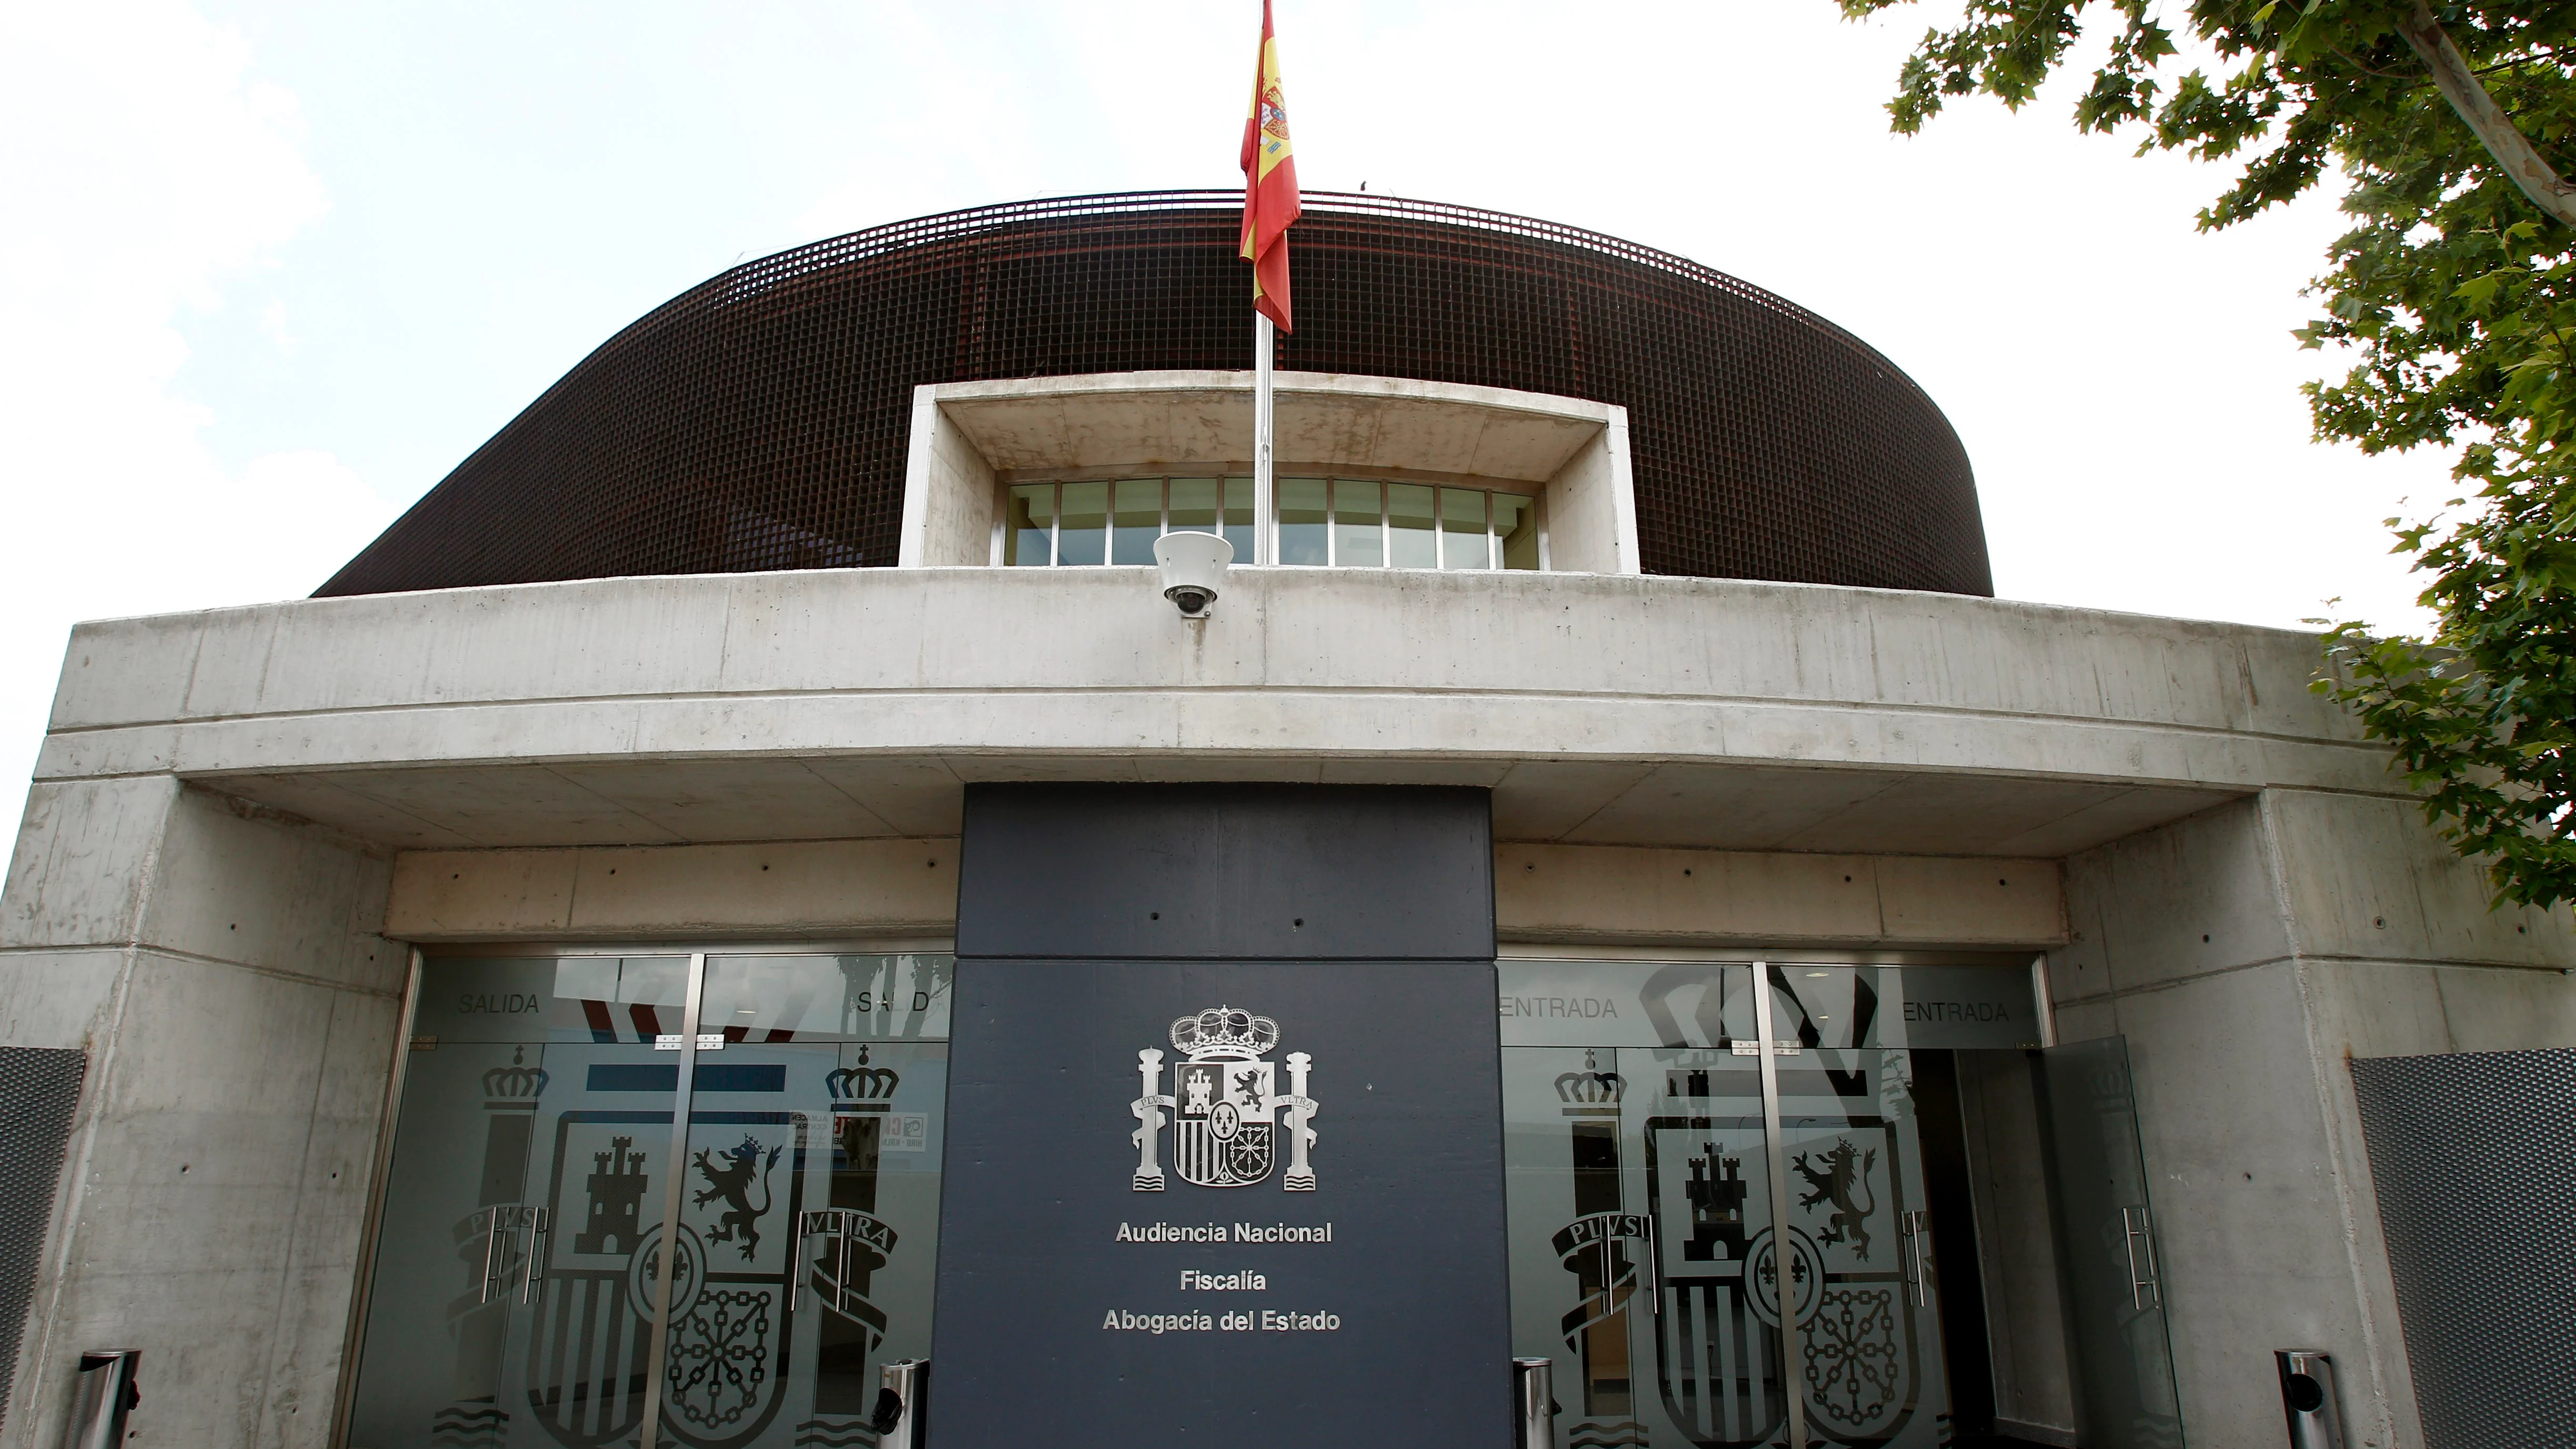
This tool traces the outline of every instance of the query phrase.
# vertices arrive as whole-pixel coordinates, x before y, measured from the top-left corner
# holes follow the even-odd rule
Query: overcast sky
[[[0,588],[0,800],[14,801],[32,765],[71,622],[304,595],[590,349],[651,307],[738,260],[881,222],[992,201],[1129,188],[1232,185],[1258,0],[900,4],[214,3],[0,0],[0,504],[11,546]],[[2314,308],[2298,294],[2341,224],[2329,196],[2214,238],[2190,226],[2224,173],[2071,131],[2062,92],[2017,116],[1969,101],[1913,140],[1888,135],[1882,107],[1905,49],[1940,6],[1852,26],[1825,0],[1545,3],[1493,0],[1277,0],[1284,75],[1304,184],[1460,202],[1574,223],[1673,251],[1783,293],[1868,339],[1923,384],[1956,426],[1975,465],[2000,595],[2055,603],[2292,626],[2339,595],[2346,613],[2412,626],[2415,583],[2389,554],[2383,516],[2447,497],[2444,457],[2375,458],[2313,444],[2299,383],[2336,365],[2287,336]]]

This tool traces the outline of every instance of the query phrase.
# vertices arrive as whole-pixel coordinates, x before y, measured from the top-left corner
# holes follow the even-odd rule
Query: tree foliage
[[[2361,620],[2332,623],[2318,689],[2355,708],[2366,734],[2390,745],[2431,819],[2460,852],[2486,862],[2497,900],[2545,907],[2576,894],[2576,448],[2576,232],[2524,192],[2441,93],[2405,27],[2434,23],[2546,166],[2565,176],[2576,142],[2576,4],[2474,3],[2422,7],[2409,0],[2191,0],[1966,0],[1951,28],[1930,30],[1904,65],[1890,110],[1896,131],[1914,133],[1954,97],[1983,93],[2020,108],[2067,59],[2090,25],[2109,48],[2074,110],[2079,130],[2142,132],[2141,146],[2234,165],[2234,180],[2197,218],[2204,231],[2237,223],[2342,173],[2351,223],[2308,288],[2325,314],[2296,332],[2304,346],[2350,348],[2349,374],[2307,387],[2317,436],[2377,452],[2427,446],[2456,449],[2460,493],[2433,519],[2387,521],[2428,582],[2420,601],[2437,616],[2431,638],[2377,637]],[[1913,0],[1837,0],[1855,20]],[[2218,62],[2183,68],[2177,29]]]

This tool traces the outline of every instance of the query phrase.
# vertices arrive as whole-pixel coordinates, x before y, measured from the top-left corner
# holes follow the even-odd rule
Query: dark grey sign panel
[[[1196,1443],[1233,1449],[1381,1443],[1506,1444],[1510,1430],[1510,1370],[1488,796],[1482,791],[1384,786],[970,786],[966,814],[930,1433],[942,1447]]]
[[[960,961],[935,1330],[933,1433],[943,1446],[1201,1444],[1235,1449],[1381,1443],[1507,1444],[1510,1428],[1499,1072],[1491,965],[1470,963],[1193,963]]]
[[[967,787],[960,880],[958,955],[977,957],[1224,959],[1493,959],[1490,795],[1481,789],[1370,786],[1029,784]]]

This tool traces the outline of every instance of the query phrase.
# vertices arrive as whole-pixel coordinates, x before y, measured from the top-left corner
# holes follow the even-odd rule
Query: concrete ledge
[[[942,568],[623,580],[322,600],[79,627],[37,774],[46,783],[178,774],[395,848],[587,846],[953,834],[963,782],[1008,779],[1337,779],[1492,786],[1503,839],[1726,850],[2059,858],[2272,786],[2395,797],[2404,787],[2340,712],[2305,691],[2317,650],[2309,635],[1933,595],[1658,577],[1248,569],[1202,626],[1181,622],[1139,569],[1042,570]]]

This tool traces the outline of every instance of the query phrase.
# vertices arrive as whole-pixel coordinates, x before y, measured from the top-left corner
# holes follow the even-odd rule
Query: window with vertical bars
[[[1546,567],[1538,500],[1531,495],[1455,485],[1338,477],[1282,476],[1273,483],[1278,563],[1289,567],[1539,570]],[[1015,483],[1006,488],[1000,562],[1010,567],[1152,565],[1154,540],[1173,530],[1220,533],[1233,543],[1239,563],[1253,559],[1253,483],[1250,477],[1148,477],[1107,480]]]

